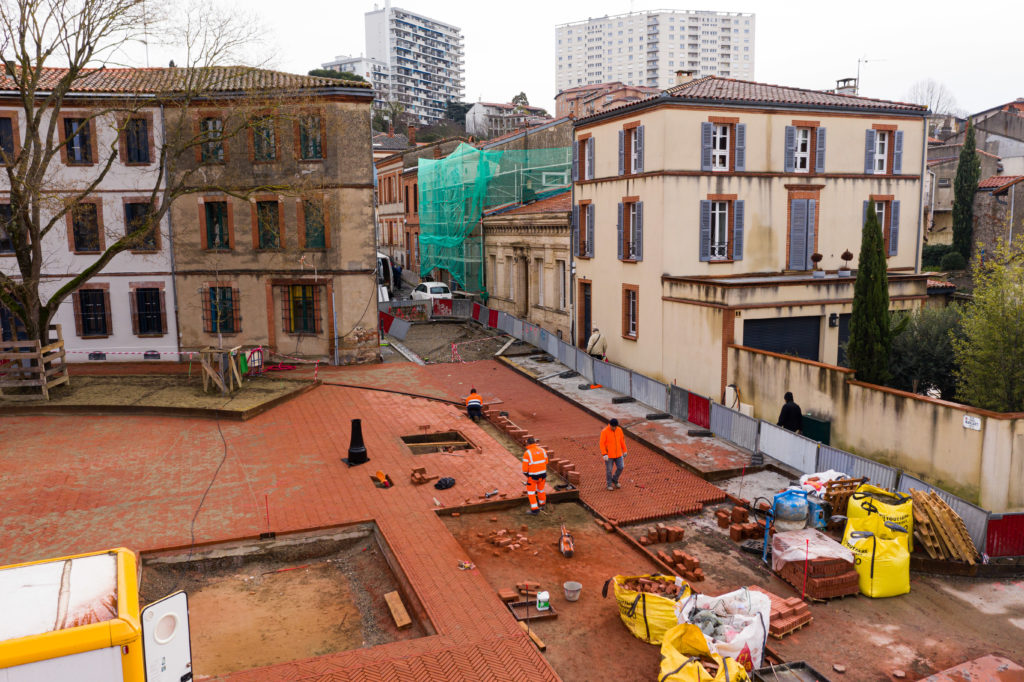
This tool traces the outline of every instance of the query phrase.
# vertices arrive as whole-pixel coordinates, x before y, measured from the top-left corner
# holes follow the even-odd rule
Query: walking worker
[[[599,446],[606,468],[606,484],[609,491],[620,488],[619,479],[624,468],[624,456],[627,454],[624,433],[616,418],[611,418],[600,434]],[[613,476],[613,465],[615,469]]]
[[[530,437],[522,459],[522,469],[527,478],[526,486],[530,507],[529,514],[536,515],[546,504],[546,472],[548,460],[547,454],[543,447],[536,443],[535,438]]]
[[[787,391],[784,395],[785,403],[781,409],[777,425],[797,433],[802,433],[802,415],[801,408],[794,401],[793,394]]]
[[[605,339],[597,327],[594,327],[587,344],[587,353],[596,358],[600,359],[604,359],[606,355],[606,348],[607,344]]]
[[[465,401],[468,415],[473,421],[477,421],[482,415],[482,396],[476,392],[475,386],[473,387],[470,394],[466,397]]]

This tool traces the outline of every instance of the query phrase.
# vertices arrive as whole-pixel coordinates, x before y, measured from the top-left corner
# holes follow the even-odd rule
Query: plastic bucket
[[[575,581],[566,581],[563,585],[567,601],[574,602],[578,600],[582,589],[582,584]]]

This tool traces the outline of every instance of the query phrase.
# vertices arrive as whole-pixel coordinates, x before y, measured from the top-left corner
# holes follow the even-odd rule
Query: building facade
[[[624,105],[658,93],[661,89],[654,87],[626,85],[620,82],[612,82],[573,87],[560,92],[555,96],[556,117],[578,118],[600,113],[607,109]]]
[[[334,60],[321,64],[322,68],[342,72],[349,72],[362,77],[371,85],[375,93],[374,106],[381,107],[390,97],[390,70],[387,62],[376,59],[361,56],[357,57],[337,56]]]
[[[405,250],[405,217],[403,196],[405,190],[402,182],[403,156],[400,152],[387,157],[376,163],[377,173],[377,237],[378,251],[388,256],[392,262],[407,268]]]
[[[982,179],[975,194],[973,206],[974,227],[972,234],[972,258],[983,257],[990,252],[1000,240],[1006,243],[1019,240],[1024,231],[1024,174],[1014,176],[995,176]]]
[[[954,197],[954,183],[959,163],[959,156],[963,147],[962,143],[929,144],[927,151],[928,158],[926,175],[924,179],[924,238],[927,244],[952,244],[952,213]],[[977,152],[980,163],[980,179],[1003,173],[1002,159],[993,154],[978,148]]]
[[[504,135],[529,126],[541,123],[545,118],[550,119],[543,108],[526,105],[516,105],[508,103],[499,103],[477,102],[469,110],[466,115],[466,133],[479,138],[488,139]]]
[[[693,70],[698,76],[720,76],[752,80],[755,76],[755,15],[746,13],[670,10],[651,10],[589,19],[556,26],[556,92],[579,86],[618,81],[628,85],[666,88],[672,85],[677,69]]]
[[[842,346],[848,335],[855,277],[845,274],[843,252],[859,253],[863,223],[869,202],[874,204],[883,227],[893,308],[916,307],[926,296],[926,277],[919,274],[920,252],[921,179],[925,156],[924,107],[709,77],[672,87],[661,96],[575,122],[576,181],[574,203],[575,341],[582,346],[595,324],[606,333],[609,360],[669,383],[675,382],[718,399],[724,393],[728,345],[739,344],[828,363],[843,363]]]

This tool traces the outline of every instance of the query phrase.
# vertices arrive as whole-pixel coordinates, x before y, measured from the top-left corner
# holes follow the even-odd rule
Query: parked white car
[[[445,283],[431,281],[421,283],[415,287],[412,293],[412,299],[417,300],[447,299],[452,300],[452,294],[450,288]]]

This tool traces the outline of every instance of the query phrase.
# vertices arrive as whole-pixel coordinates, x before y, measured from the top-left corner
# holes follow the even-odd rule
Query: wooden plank
[[[16,388],[37,387],[42,386],[45,382],[40,379],[26,380],[0,380],[0,388]]]
[[[519,621],[519,624],[522,630],[527,634],[541,652],[546,651],[546,645],[529,627],[525,621]]]
[[[397,591],[393,591],[384,595],[385,599],[397,626],[400,629],[411,625],[412,621]]]
[[[46,384],[47,388],[50,389],[54,387],[65,383],[69,383],[69,377],[66,375],[63,376],[51,381]]]
[[[63,341],[58,341],[47,345],[40,348],[40,352],[45,354],[49,352],[58,348],[63,349]]]
[[[31,359],[39,359],[39,353],[34,351],[30,352],[0,352],[0,359],[10,360]]]

